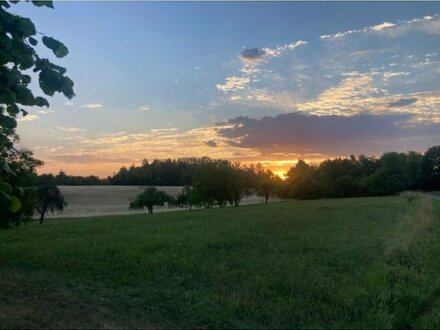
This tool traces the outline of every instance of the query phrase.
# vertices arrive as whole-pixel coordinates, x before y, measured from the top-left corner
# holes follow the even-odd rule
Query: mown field
[[[0,327],[59,327],[63,328],[108,327],[300,328],[360,328],[440,327],[440,202],[422,198],[409,202],[404,197],[384,197],[271,203],[229,208],[162,213],[150,215],[113,216],[55,221],[40,225],[34,223],[0,233]]]
[[[59,186],[60,189],[68,204],[63,213],[59,212],[47,215],[47,219],[56,218],[84,217],[91,216],[110,215],[133,214],[145,213],[146,211],[129,209],[129,203],[141,192],[143,188],[138,186],[106,186]],[[181,191],[183,187],[175,186],[165,186],[161,187],[157,186],[158,190],[162,190],[171,195],[175,196]],[[243,199],[242,204],[263,203],[264,199],[258,196],[250,196]],[[155,207],[154,212],[163,212],[183,210],[179,208]]]

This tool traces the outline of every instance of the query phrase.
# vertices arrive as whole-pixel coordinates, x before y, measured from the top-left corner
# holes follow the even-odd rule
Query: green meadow
[[[53,220],[41,225],[33,223],[0,233],[0,327],[60,327],[65,328],[96,327],[299,328],[365,328],[440,327],[440,202],[419,196],[410,202],[404,196],[282,202],[215,209],[136,215]]]

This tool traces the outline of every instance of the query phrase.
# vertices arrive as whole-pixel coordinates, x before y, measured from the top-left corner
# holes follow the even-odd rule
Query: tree
[[[322,183],[319,179],[317,166],[308,164],[303,160],[300,159],[295,166],[294,166],[288,171],[287,176],[288,176],[287,183],[289,187],[289,194],[291,198],[306,199],[310,199],[323,197],[324,193],[324,188]]]
[[[129,204],[130,209],[142,209],[147,208],[149,214],[153,214],[153,206],[157,205],[158,206],[162,206],[166,203],[170,204],[174,203],[174,198],[163,191],[158,191],[156,187],[152,186],[147,186],[145,190],[136,197],[134,201]]]
[[[60,92],[70,99],[74,96],[73,87],[73,81],[65,75],[66,69],[52,63],[49,59],[40,57],[34,47],[39,43],[38,39],[59,58],[66,56],[68,52],[67,47],[57,40],[41,33],[42,37],[38,38],[35,26],[29,18],[25,18],[8,12],[9,7],[20,1],[0,1],[0,152],[3,156],[0,160],[0,187],[1,203],[5,205],[8,212],[4,216],[7,220],[15,217],[8,213],[18,213],[24,204],[24,194],[18,193],[25,187],[17,186],[16,176],[21,174],[15,173],[9,161],[10,157],[5,155],[19,155],[20,151],[14,149],[14,143],[20,140],[15,130],[17,125],[17,117],[21,114],[25,117],[29,112],[22,107],[43,106],[49,107],[49,103],[46,98],[34,95],[29,86],[33,78],[38,74],[38,84],[45,95],[53,96],[55,92]],[[31,159],[31,153],[25,152],[26,158],[25,162],[34,164],[30,168],[32,172],[43,163]],[[32,1],[33,4],[39,7],[44,6],[53,8],[52,1]],[[31,69],[33,77],[28,73]],[[27,167],[24,163],[22,168]]]
[[[425,153],[423,157],[422,163],[421,178],[422,184],[424,189],[432,191],[433,190],[440,190],[440,146],[435,146],[428,149]]]
[[[379,168],[372,174],[363,181],[363,186],[368,195],[392,195],[407,189],[406,177],[407,171],[407,161],[405,153],[387,152],[381,156],[379,163]]]
[[[255,187],[257,195],[264,197],[266,205],[270,197],[275,195],[278,189],[277,189],[281,180],[280,178],[274,175],[272,171],[268,170],[264,170],[263,166],[261,164],[257,164],[256,169]]]
[[[230,175],[231,177],[229,181],[231,185],[232,200],[235,207],[238,207],[242,199],[243,198],[252,194],[254,186],[253,181],[253,177],[254,173],[250,170],[246,168],[242,168],[239,163],[233,163],[230,168]]]
[[[37,177],[35,170],[38,166],[41,166],[42,162],[33,158],[31,151],[26,149],[19,150],[13,149],[0,149],[0,157],[8,166],[8,171],[2,172],[0,176],[0,185],[3,181],[3,188],[7,193],[0,191],[0,227],[7,228],[12,224],[18,225],[22,222],[26,222],[32,218],[35,206],[35,184]]]
[[[56,185],[55,180],[52,174],[47,175],[43,175],[38,178],[38,183],[36,191],[37,195],[36,208],[37,211],[40,215],[40,224],[43,224],[44,218],[47,213],[53,213],[56,211],[60,211],[62,212],[67,205],[67,203],[64,198],[64,197],[59,189]]]
[[[232,204],[233,203],[232,182],[233,179],[231,175],[230,164],[227,160],[210,160],[210,161],[201,165],[195,172],[193,180],[193,186],[201,193],[203,204],[206,208],[210,208],[216,204],[220,207],[226,206],[228,202]]]
[[[179,207],[189,207],[190,211],[194,205],[196,207],[202,205],[202,201],[203,201],[202,197],[200,193],[196,188],[189,186],[185,186],[182,190],[177,196],[175,200],[176,205]]]

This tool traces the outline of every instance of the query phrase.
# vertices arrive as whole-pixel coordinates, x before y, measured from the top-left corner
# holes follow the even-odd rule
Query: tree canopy
[[[35,175],[35,168],[43,163],[32,158],[32,152],[15,150],[14,143],[20,139],[16,133],[17,119],[20,114],[24,116],[28,115],[29,107],[49,107],[49,101],[43,96],[38,96],[30,88],[31,80],[36,79],[43,94],[47,96],[53,96],[57,91],[70,99],[75,95],[73,90],[74,82],[65,74],[67,69],[53,63],[47,58],[40,57],[35,48],[39,42],[52,51],[56,58],[62,58],[68,54],[68,48],[61,42],[38,31],[30,19],[11,13],[10,8],[20,1],[0,1],[0,155],[0,205],[2,205],[3,219],[7,219],[3,225],[7,227],[10,221],[18,223],[28,212],[20,212],[23,206],[30,203],[27,199],[32,197],[28,190],[33,186],[31,181],[23,182],[22,176],[25,170]],[[53,8],[52,1],[30,1],[36,6]],[[16,163],[23,160],[22,164]]]
[[[132,209],[142,209],[147,208],[149,214],[153,214],[153,206],[163,206],[167,203],[169,204],[173,204],[173,197],[162,191],[157,190],[157,188],[152,186],[148,186],[140,194],[136,196],[135,200],[132,201],[129,206]]]
[[[44,220],[45,215],[49,213],[53,213],[56,211],[63,211],[67,204],[63,195],[57,186],[52,175],[46,175],[39,176],[38,180],[36,192],[36,209],[40,216],[40,224],[42,224]]]

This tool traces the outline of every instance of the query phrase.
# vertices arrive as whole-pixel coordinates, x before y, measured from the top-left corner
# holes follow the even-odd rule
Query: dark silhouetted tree
[[[135,200],[130,203],[129,207],[132,209],[142,209],[147,208],[149,214],[153,214],[153,206],[164,206],[166,203],[170,205],[174,203],[174,198],[163,191],[158,191],[156,187],[150,186],[145,188],[143,192],[136,196]]]
[[[14,148],[14,144],[19,138],[15,131],[17,124],[17,118],[21,113],[24,117],[29,113],[22,107],[43,106],[49,107],[49,103],[45,97],[35,96],[29,87],[34,75],[38,73],[38,84],[45,95],[53,96],[55,92],[60,92],[70,99],[74,96],[72,80],[65,75],[66,69],[52,63],[49,59],[40,57],[36,50],[35,46],[39,43],[38,39],[59,58],[66,56],[68,52],[67,47],[55,39],[44,34],[41,38],[37,37],[37,32],[35,26],[31,20],[14,14],[9,11],[18,1],[0,1],[0,152],[1,156],[0,161],[0,203],[6,206],[4,213],[18,213],[21,207],[25,205],[21,191],[23,187],[14,185],[19,181],[15,177],[21,175],[14,172],[9,159],[18,153]],[[45,6],[53,8],[52,1],[31,1],[38,7]],[[3,219],[18,219],[14,215],[6,214]],[[30,161],[31,153],[27,153],[27,161]],[[37,161],[31,161],[35,166],[39,165]]]
[[[230,199],[235,207],[238,207],[240,203],[243,198],[252,194],[254,189],[254,173],[250,169],[244,168],[238,163],[230,164],[230,171],[229,175],[230,177],[227,181],[231,184],[230,191],[232,195]]]
[[[261,164],[257,164],[255,168],[256,174],[255,181],[254,185],[257,195],[264,197],[265,203],[268,203],[269,198],[275,196],[277,193],[279,185],[281,179],[273,174],[273,172],[269,170],[265,170]]]
[[[12,224],[18,225],[22,222],[26,222],[32,218],[35,206],[35,185],[37,176],[35,171],[37,167],[42,165],[42,162],[33,158],[31,151],[26,149],[19,150],[13,149],[1,149],[0,155],[0,159],[4,160],[8,165],[8,171],[2,174],[4,188],[8,193],[6,194],[0,190],[0,228],[7,228]]]
[[[425,153],[423,157],[421,175],[421,184],[424,189],[431,191],[436,190],[440,190],[440,146],[435,146],[428,149]]]
[[[323,197],[324,193],[324,186],[319,180],[317,166],[308,164],[303,160],[300,159],[295,166],[290,169],[287,174],[287,183],[289,186],[289,194],[291,198],[304,199],[310,199]]]
[[[56,185],[53,175],[49,174],[50,175],[44,175],[39,177],[38,180],[36,192],[37,199],[36,202],[36,209],[40,216],[40,224],[43,224],[44,218],[46,214],[51,213],[58,211],[62,212],[67,205],[67,203],[64,198],[64,197],[59,189]]]
[[[189,210],[191,210],[193,206],[196,207],[201,206],[203,201],[202,195],[200,193],[196,188],[189,186],[185,186],[180,193],[176,196],[175,200],[175,204],[179,207],[189,207]]]

